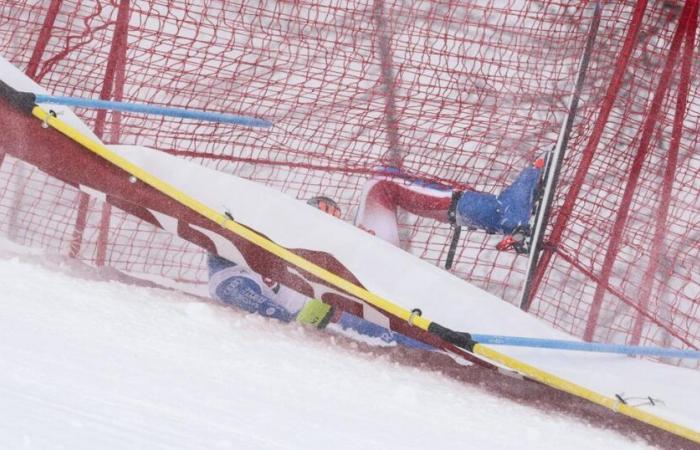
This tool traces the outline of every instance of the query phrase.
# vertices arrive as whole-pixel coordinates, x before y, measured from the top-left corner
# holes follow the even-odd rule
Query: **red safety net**
[[[381,166],[398,166],[404,173],[462,188],[497,192],[555,141],[566,113],[593,15],[592,3],[579,0],[527,0],[431,1],[365,0],[347,1],[287,0],[214,2],[150,0],[8,0],[0,5],[0,53],[54,94],[140,102],[261,117],[275,123],[270,130],[178,119],[79,109],[75,111],[108,143],[146,145],[273,186],[303,200],[322,193],[339,201],[345,220],[353,220],[362,184]],[[697,1],[627,1],[606,3],[564,162],[529,310],[567,332],[596,341],[696,348],[700,347],[700,156],[697,150],[700,131],[699,64],[693,53],[697,22]],[[0,231],[14,240],[144,276],[203,284],[206,274],[202,250],[87,196],[7,155],[0,169]],[[464,230],[452,272],[517,305],[528,258],[494,249],[500,237]],[[403,213],[401,219],[403,247],[436,265],[444,264],[452,233],[450,227]]]

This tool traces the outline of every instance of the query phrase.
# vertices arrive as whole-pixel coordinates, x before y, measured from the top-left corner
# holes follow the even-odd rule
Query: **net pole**
[[[400,169],[402,168],[403,157],[399,141],[398,122],[398,118],[396,106],[396,84],[391,47],[391,43],[387,21],[386,7],[383,0],[374,0],[373,10],[376,29],[376,44],[379,55],[381,72],[381,83],[384,95],[385,103],[384,117],[386,128],[388,144],[388,153],[385,157],[390,166]]]

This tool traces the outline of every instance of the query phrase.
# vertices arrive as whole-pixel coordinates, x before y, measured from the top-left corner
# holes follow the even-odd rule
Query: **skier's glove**
[[[330,305],[326,304],[319,300],[315,299],[310,299],[302,308],[298,313],[296,317],[297,322],[317,328],[322,329],[326,327],[333,315],[335,309]]]

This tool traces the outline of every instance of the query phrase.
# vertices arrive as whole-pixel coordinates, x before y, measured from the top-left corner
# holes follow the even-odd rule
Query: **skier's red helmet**
[[[340,208],[336,202],[332,199],[328,197],[324,196],[316,196],[309,199],[306,203],[317,208],[337,218],[340,218],[342,213]]]

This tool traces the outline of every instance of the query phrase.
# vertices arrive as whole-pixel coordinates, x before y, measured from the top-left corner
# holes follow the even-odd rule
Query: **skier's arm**
[[[309,298],[277,283],[267,282],[258,274],[245,267],[214,255],[209,255],[208,259],[209,271],[209,288],[212,298],[219,300],[226,304],[235,306],[248,311],[287,322],[295,320],[299,322],[321,328],[327,324],[333,312],[331,307],[318,300]]]
[[[228,305],[232,305],[243,309],[249,312],[258,313],[268,317],[272,317],[287,322],[294,320],[294,314],[278,304],[271,298],[263,294],[262,286],[240,266],[232,266],[216,272],[209,279],[209,288],[211,297]]]

